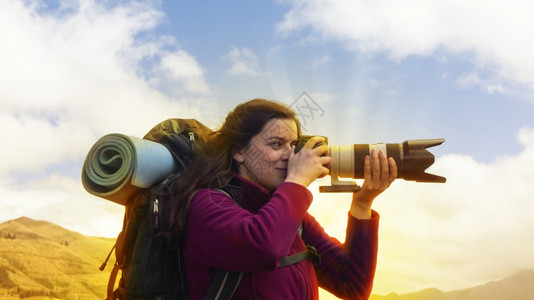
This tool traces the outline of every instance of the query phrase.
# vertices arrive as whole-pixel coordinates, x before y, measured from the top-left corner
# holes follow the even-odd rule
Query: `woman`
[[[393,182],[397,173],[395,161],[381,153],[372,152],[374,164],[370,167],[370,157],[365,158],[365,177],[361,191],[354,193],[349,213],[346,240],[344,244],[328,236],[317,222],[307,211],[312,201],[312,195],[306,187],[317,178],[328,175],[331,159],[326,145],[315,146],[325,140],[320,137],[312,137],[296,155],[293,151],[301,133],[300,124],[293,110],[282,104],[261,99],[255,99],[237,106],[227,117],[220,130],[216,131],[196,157],[180,182],[174,214],[177,233],[185,239],[183,254],[190,299],[204,299],[216,269],[244,272],[243,278],[232,299],[318,299],[318,285],[341,298],[367,299],[371,293],[376,263],[377,247],[378,214],[371,210],[372,201]],[[314,246],[321,258],[320,263],[308,259],[283,267],[280,259],[306,250],[306,245]],[[229,188],[230,194],[223,191]]]

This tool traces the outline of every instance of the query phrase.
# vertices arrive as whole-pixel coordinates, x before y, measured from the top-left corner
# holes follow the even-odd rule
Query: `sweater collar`
[[[265,188],[254,182],[241,176],[236,173],[234,173],[233,177],[230,181],[230,187],[233,190],[236,203],[242,207],[248,210],[255,212],[265,205],[270,199],[270,195]]]

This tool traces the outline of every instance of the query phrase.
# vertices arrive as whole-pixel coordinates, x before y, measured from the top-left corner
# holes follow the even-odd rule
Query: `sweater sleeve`
[[[345,244],[341,244],[337,239],[328,236],[324,230],[313,217],[309,215],[305,218],[303,238],[307,244],[313,245],[317,250],[321,258],[321,263],[315,266],[316,272],[320,286],[340,298],[361,299],[367,299],[371,294],[376,266],[378,245],[378,227],[379,215],[373,210],[371,219],[363,220],[356,219],[349,214],[347,228]]]
[[[228,196],[213,190],[201,190],[192,199],[188,215],[187,231],[184,255],[216,268],[234,271],[251,272],[276,268],[281,257],[286,256],[291,244],[295,238],[300,224],[312,200],[312,196],[308,189],[300,185],[292,183],[282,183],[273,194],[270,199],[256,214],[241,208]]]

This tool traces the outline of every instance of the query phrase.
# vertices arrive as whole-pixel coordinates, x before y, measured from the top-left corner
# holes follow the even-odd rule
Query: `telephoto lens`
[[[350,145],[331,145],[329,148],[329,154],[332,158],[332,162],[330,168],[330,173],[332,185],[319,187],[321,192],[347,192],[360,190],[354,181],[340,181],[338,177],[347,178],[360,179],[364,178],[364,163],[366,155],[370,155],[372,150],[379,151],[383,151],[386,156],[394,158],[396,162],[398,170],[397,177],[408,181],[440,183],[446,182],[446,178],[438,175],[426,173],[425,170],[435,162],[435,156],[426,149],[432,147],[442,144],[446,140],[441,138],[439,139],[431,139],[409,140],[399,143],[356,144]],[[303,136],[295,148],[295,153],[297,153],[311,136]]]

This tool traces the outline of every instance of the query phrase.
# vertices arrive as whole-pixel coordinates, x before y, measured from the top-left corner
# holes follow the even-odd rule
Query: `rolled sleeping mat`
[[[169,150],[161,144],[151,141],[121,134],[114,133],[103,136],[94,144],[87,155],[82,171],[82,184],[87,191],[94,195],[114,202],[123,205],[139,190],[148,188],[153,184],[161,180],[176,170],[177,166]]]

